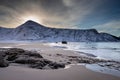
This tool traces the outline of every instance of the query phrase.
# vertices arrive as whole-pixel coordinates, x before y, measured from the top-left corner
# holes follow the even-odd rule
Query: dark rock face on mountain
[[[0,28],[0,40],[36,40],[51,41],[71,41],[75,42],[73,41],[82,42],[115,42],[120,41],[120,38],[114,36],[106,33],[100,33],[96,31],[98,30],[92,29],[88,29],[84,30],[78,29],[64,29],[52,28],[46,27],[35,22],[31,21],[27,21],[27,22],[21,25],[16,28],[12,29],[2,28]]]

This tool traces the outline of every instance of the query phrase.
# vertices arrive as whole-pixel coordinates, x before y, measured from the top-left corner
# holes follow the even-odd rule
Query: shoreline
[[[7,78],[6,78],[8,76],[9,78],[9,79],[10,80],[10,79],[13,80],[21,80],[21,79],[25,80],[29,78],[25,77],[28,75],[30,78],[33,75],[34,78],[33,79],[31,78],[28,80],[34,80],[32,79],[38,80],[43,78],[45,80],[64,80],[69,78],[69,80],[73,80],[73,78],[72,77],[76,78],[74,80],[87,79],[92,80],[96,80],[96,77],[100,79],[101,80],[119,80],[120,78],[120,77],[118,77],[111,75],[98,72],[93,71],[85,67],[87,66],[83,65],[77,65],[77,63],[75,62],[72,63],[75,64],[71,66],[66,69],[50,70],[41,70],[29,68],[21,67],[19,67],[20,70],[17,70],[14,74],[13,72],[14,76],[16,72],[16,76],[17,75],[21,75],[22,73],[19,74],[20,71],[21,73],[20,69],[21,70],[23,70],[23,73],[26,68],[28,70],[26,71],[25,71],[24,75],[27,75],[25,76],[23,77],[25,78],[19,78],[15,77],[12,75],[10,75],[10,73],[12,71],[14,72],[14,69],[13,68],[17,67],[15,66],[14,65],[12,69],[11,70],[11,66],[10,66],[6,68],[0,68],[0,70],[4,71],[2,72],[0,72],[0,75],[3,75],[3,76],[0,76],[0,77],[4,78],[1,80],[8,80]],[[34,50],[32,51],[36,50],[34,49],[35,48],[39,50],[36,51],[40,52],[40,53],[43,57],[52,61],[61,62],[59,61],[63,62],[67,62],[68,58],[68,57],[65,56],[80,56],[80,53],[74,51],[68,50],[63,50],[63,48],[57,48],[45,45],[41,44],[43,45],[39,44],[41,45],[26,45],[12,46],[10,47],[25,48],[23,49]],[[32,74],[32,71],[35,71],[35,74],[37,71],[37,73],[41,74],[41,75],[38,76],[37,74],[36,75]],[[58,77],[54,77],[54,75],[51,75],[49,72],[48,74],[44,72],[48,72],[47,71],[52,73],[56,75]],[[50,77],[44,77],[40,76],[42,75],[45,76],[46,76],[46,75]],[[59,75],[63,74],[65,75],[63,76],[64,75],[61,76]],[[72,75],[70,76],[66,75],[68,74]],[[104,76],[104,78],[99,76],[102,76],[100,75]],[[7,76],[5,77],[3,77],[5,75],[7,75]],[[30,46],[34,47],[34,48],[30,48],[32,47]],[[11,77],[13,77],[13,79],[10,78]],[[28,73],[31,72],[31,74]],[[10,69],[10,72],[8,72],[9,71]],[[55,74],[60,74],[58,75]],[[80,75],[85,75],[83,76]],[[52,79],[50,78],[53,77]],[[43,74],[41,73],[45,73]],[[67,73],[65,74],[63,73]],[[82,70],[79,70],[80,69]],[[84,73],[81,73],[82,72]],[[88,72],[90,73],[87,73]]]

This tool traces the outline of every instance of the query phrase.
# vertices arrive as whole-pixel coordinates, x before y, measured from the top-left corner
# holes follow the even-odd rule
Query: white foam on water
[[[59,43],[55,44],[57,43],[54,43],[50,46],[62,46],[66,47],[65,50],[71,50],[75,51],[82,52],[95,55],[96,56],[98,56],[95,58],[110,60],[119,61],[120,63],[120,43],[116,42],[117,43],[113,43],[109,42],[111,43],[106,42],[98,43],[87,43],[75,42],[71,42],[73,43],[69,43],[65,45]],[[102,67],[96,64],[89,64],[91,65],[86,65],[86,69],[87,68],[94,71],[103,73],[112,75],[120,77],[120,71],[114,69],[110,69],[106,67]],[[73,65],[69,65],[64,69],[67,69],[71,67]],[[80,65],[82,64],[78,64],[76,65]]]
[[[14,48],[12,47],[0,47],[3,48]]]
[[[67,69],[75,65],[86,65],[84,64],[80,63],[82,64],[72,64],[66,65],[64,69]]]
[[[82,52],[90,54],[97,56],[97,58],[111,60],[120,61],[120,43],[118,42],[112,42],[114,43],[110,42],[98,42],[92,43],[78,42],[68,42],[68,44],[55,43],[51,43],[48,45],[53,46],[59,46],[66,47],[62,49],[69,50],[70,50]]]

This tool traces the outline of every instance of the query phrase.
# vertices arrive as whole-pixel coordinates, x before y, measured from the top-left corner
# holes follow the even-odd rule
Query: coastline
[[[41,80],[39,79],[44,80],[63,80],[67,79],[72,80],[81,80],[79,79],[86,80],[97,80],[95,79],[102,80],[119,80],[120,78],[120,77],[113,76],[111,75],[98,72],[95,72],[86,68],[85,65],[76,65],[77,63],[73,61],[74,62],[70,64],[76,64],[66,69],[50,70],[42,70],[29,68],[18,66],[12,66],[10,65],[9,67],[5,68],[0,68],[0,76],[1,80],[29,80],[27,79],[32,80]],[[68,50],[63,50],[63,48],[59,48],[47,46],[47,45],[40,44],[38,45],[24,45],[12,46],[10,47],[22,48],[28,50],[37,50],[43,57],[52,61],[59,62],[63,62],[61,63],[66,62],[64,63],[68,62],[68,57],[65,56],[80,56],[80,53],[74,51]],[[35,49],[31,48],[31,46],[35,48],[37,49]]]

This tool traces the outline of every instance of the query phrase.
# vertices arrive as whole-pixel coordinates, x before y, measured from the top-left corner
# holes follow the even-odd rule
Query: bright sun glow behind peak
[[[29,21],[27,20],[31,20],[39,23],[41,22],[39,18],[36,16],[27,16],[23,18],[24,22]]]

